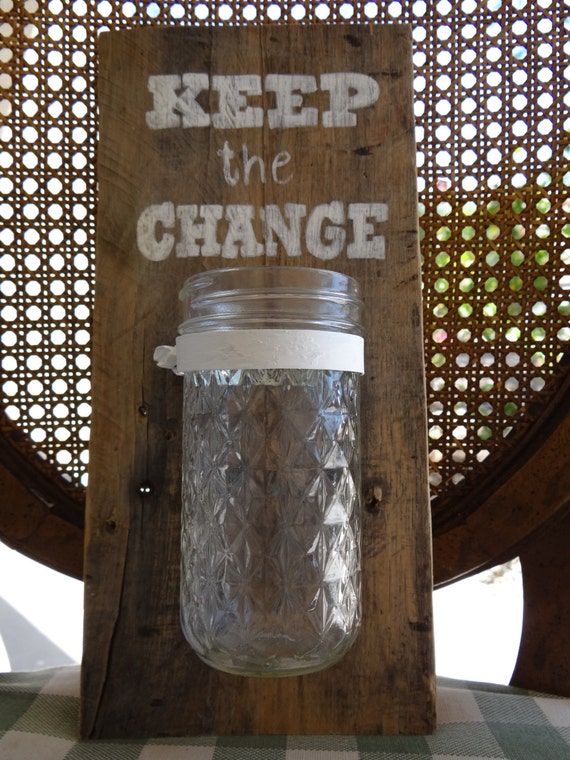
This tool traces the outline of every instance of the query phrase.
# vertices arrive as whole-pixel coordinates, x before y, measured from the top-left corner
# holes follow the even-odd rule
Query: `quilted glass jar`
[[[359,379],[363,369],[363,343],[358,285],[353,279],[335,272],[300,267],[244,267],[209,271],[188,279],[180,296],[186,301],[186,319],[180,327],[176,350],[177,371],[184,374],[181,616],[183,632],[196,653],[211,666],[230,673],[258,676],[294,675],[319,670],[337,661],[353,643],[361,622],[360,523]]]

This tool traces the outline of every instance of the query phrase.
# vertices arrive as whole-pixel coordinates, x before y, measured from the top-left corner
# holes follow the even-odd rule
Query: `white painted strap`
[[[155,348],[153,356],[154,361],[159,367],[167,369],[175,370],[177,361],[176,348],[173,346],[162,345]]]
[[[179,336],[176,340],[176,371],[180,373],[192,371],[220,369],[307,369],[349,371],[364,374],[364,339],[357,335],[315,330],[272,329],[252,329],[248,330],[231,330],[190,333]]]

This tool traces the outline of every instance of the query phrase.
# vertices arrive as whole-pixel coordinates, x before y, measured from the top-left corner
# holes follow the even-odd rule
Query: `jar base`
[[[313,658],[270,658],[262,663],[253,663],[246,655],[242,658],[238,655],[219,652],[212,652],[209,656],[197,653],[198,657],[208,666],[225,673],[244,677],[267,678],[279,678],[306,675],[321,671],[338,663],[343,657],[350,647],[345,647],[332,658],[324,661]]]

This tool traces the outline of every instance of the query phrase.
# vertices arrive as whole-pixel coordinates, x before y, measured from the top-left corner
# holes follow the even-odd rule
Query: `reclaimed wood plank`
[[[213,734],[429,733],[436,727],[431,604],[432,579],[416,189],[410,29],[405,26],[325,26],[303,27],[144,29],[101,34],[99,100],[101,121],[96,302],[94,324],[93,411],[85,560],[85,642],[82,685],[81,734],[90,737]],[[367,371],[363,385],[363,476],[365,499],[363,534],[364,621],[357,643],[338,665],[316,674],[280,679],[243,678],[217,672],[201,663],[183,639],[178,620],[181,399],[180,378],[153,366],[153,347],[171,342],[181,316],[177,293],[185,278],[202,269],[265,263],[317,266],[346,272],[360,280],[364,291]],[[228,219],[216,226],[217,253],[199,238],[197,252],[188,231],[188,206],[251,206],[256,241],[268,249],[233,247]],[[263,239],[259,208],[305,205],[299,250]],[[224,76],[258,75],[241,107],[224,110]],[[286,105],[282,82],[275,91],[268,74],[313,77],[302,80],[309,89],[298,104]],[[207,85],[193,98],[198,73]],[[170,84],[151,77],[173,76]],[[365,78],[341,78],[353,72]]]

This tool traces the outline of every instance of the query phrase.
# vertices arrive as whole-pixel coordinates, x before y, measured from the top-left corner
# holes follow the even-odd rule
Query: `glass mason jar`
[[[223,671],[251,676],[285,676],[317,671],[339,660],[355,639],[361,621],[360,524],[359,378],[363,370],[363,342],[358,284],[350,277],[334,272],[300,267],[244,267],[210,271],[188,279],[180,296],[186,303],[186,319],[180,327],[176,350],[177,371],[184,374],[183,449],[182,459],[181,618],[184,634],[196,653],[208,664]]]

